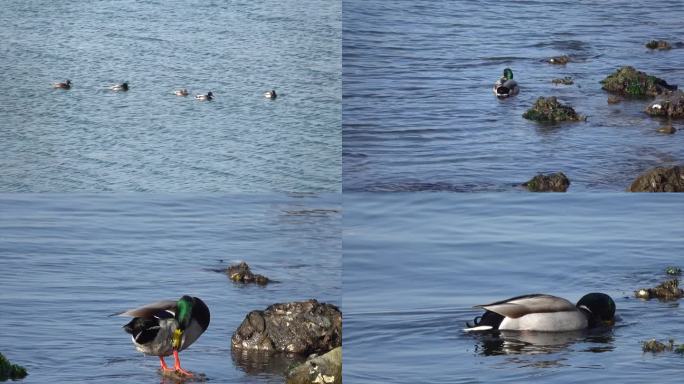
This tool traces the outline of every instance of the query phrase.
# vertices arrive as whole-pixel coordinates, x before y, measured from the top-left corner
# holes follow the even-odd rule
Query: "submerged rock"
[[[645,44],[646,47],[650,49],[665,50],[669,50],[672,48],[670,44],[667,41],[663,40],[652,40]]]
[[[667,301],[672,300],[676,300],[684,296],[684,290],[679,288],[679,281],[675,278],[664,282],[654,288],[643,288],[635,291],[635,297],[646,299],[656,298],[662,300]]]
[[[532,192],[566,192],[566,191],[570,184],[570,180],[561,172],[557,172],[549,175],[539,174],[534,177],[530,180],[522,184],[522,185]]]
[[[657,131],[658,132],[666,134],[674,134],[677,130],[670,124],[664,126],[659,128]]]
[[[645,112],[652,116],[661,116],[671,118],[684,118],[684,92],[679,90],[669,92],[665,92],[654,101],[648,105]]]
[[[558,102],[557,98],[552,96],[547,98],[539,97],[532,108],[525,112],[522,116],[527,119],[540,122],[550,122],[577,121],[584,120],[586,118],[576,113],[572,107],[564,105]]]
[[[665,167],[656,167],[638,176],[628,189],[629,192],[684,192],[684,168],[677,166],[667,168]]]
[[[670,339],[667,344],[660,342],[655,339],[650,340],[642,342],[642,348],[643,352],[648,352],[657,353],[667,351],[671,351],[675,348],[674,340]]]
[[[608,95],[607,102],[609,104],[616,104],[621,102],[622,100],[623,99],[617,96],[611,95],[609,97]]]
[[[27,372],[25,368],[17,364],[13,364],[0,352],[0,381],[13,380],[17,380],[25,378],[27,376]]]
[[[572,77],[566,76],[562,78],[557,78],[552,80],[552,83],[555,84],[570,85],[574,84]]]
[[[600,82],[603,90],[613,93],[633,97],[653,97],[669,90],[674,90],[678,87],[675,85],[670,85],[664,80],[637,70],[630,66],[624,66]]]
[[[570,57],[566,55],[560,55],[562,56],[557,56],[549,58],[547,61],[548,63],[553,64],[560,65],[564,65],[571,61]]]
[[[682,273],[682,269],[676,266],[668,266],[667,268],[666,266],[665,273],[668,275],[676,276],[680,276]]]
[[[287,372],[286,384],[342,384],[342,348],[338,347],[320,356],[312,356],[299,366],[294,367]]]
[[[239,264],[233,265],[229,267],[225,272],[229,277],[232,281],[242,283],[255,283],[261,285],[265,285],[272,281],[266,277],[262,275],[252,273],[249,267],[246,262],[240,262]]]
[[[308,354],[316,352],[326,352],[341,345],[342,323],[342,316],[340,310],[334,305],[319,302],[313,299],[308,301],[273,304],[263,311],[253,311],[248,314],[231,338],[231,344],[233,348],[241,349]]]

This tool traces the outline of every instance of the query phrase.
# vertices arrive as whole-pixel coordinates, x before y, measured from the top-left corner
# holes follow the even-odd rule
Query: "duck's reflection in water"
[[[590,331],[550,332],[518,331],[503,331],[485,332],[472,335],[476,338],[475,352],[483,356],[504,355],[521,355],[546,354],[560,352],[572,349],[579,351],[599,353],[614,350],[612,330],[603,329]],[[579,345],[580,349],[573,349]]]

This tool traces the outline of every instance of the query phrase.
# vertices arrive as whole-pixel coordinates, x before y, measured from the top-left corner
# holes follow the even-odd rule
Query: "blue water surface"
[[[0,141],[0,192],[142,191],[311,192],[335,192],[341,189],[341,2],[321,0],[168,2],[164,1],[93,1],[3,0],[0,16]],[[69,78],[73,83],[72,90],[52,90],[49,84]],[[108,85],[126,81],[131,85],[128,92],[116,93],[107,89]],[[212,91],[216,98],[211,102],[197,102],[192,96]],[[280,96],[275,101],[263,98],[263,92],[275,88]],[[188,88],[190,97],[177,97],[172,93],[178,88]]]
[[[673,195],[574,194],[565,196],[506,194],[456,194],[441,193],[357,194],[345,194],[343,248],[345,381],[351,383],[519,383],[532,382],[555,383],[600,382],[640,383],[680,383],[684,357],[671,351],[659,354],[643,353],[641,342],[654,338],[684,344],[684,311],[680,301],[663,302],[633,298],[633,289],[652,287],[668,278],[664,271],[667,265],[684,266],[684,219],[681,214],[682,199]],[[471,307],[529,293],[549,293],[575,301],[588,292],[605,292],[615,299],[619,321],[613,330],[555,334],[472,335],[461,330],[483,311]]]
[[[68,195],[0,194],[0,259],[2,266],[0,277],[0,352],[13,362],[25,366],[29,373],[24,383],[144,383],[175,382],[161,379],[157,371],[159,364],[157,357],[147,357],[135,350],[129,335],[121,328],[130,319],[108,315],[163,299],[177,299],[184,294],[200,297],[211,310],[211,322],[207,331],[191,346],[180,354],[183,368],[205,374],[208,381],[220,383],[283,383],[288,359],[245,360],[231,353],[230,336],[251,310],[262,310],[274,303],[314,299],[341,305],[341,216],[339,195],[192,196],[188,195]],[[247,261],[254,271],[277,281],[264,287],[232,283],[225,274],[216,271],[241,260]]]
[[[459,191],[520,191],[519,184],[540,172],[563,172],[571,179],[570,191],[624,191],[638,174],[654,166],[668,166],[684,163],[684,134],[664,135],[656,130],[668,122],[645,115],[646,99],[609,105],[598,81],[626,64],[684,87],[684,22],[684,3],[680,1],[657,2],[639,1],[511,1],[423,0],[412,1],[344,0],[343,27],[343,189],[353,191],[405,191],[436,190]],[[539,96],[555,96],[589,118],[586,122],[542,126],[521,117]],[[512,68],[521,90],[518,97],[498,101],[491,88],[506,67]],[[666,39],[676,47],[668,51],[650,51],[643,45],[652,39]],[[566,65],[553,65],[543,62],[556,55],[569,55],[573,60]],[[572,86],[555,85],[550,81],[570,75],[575,80]],[[680,121],[673,121],[674,128],[684,129]]]

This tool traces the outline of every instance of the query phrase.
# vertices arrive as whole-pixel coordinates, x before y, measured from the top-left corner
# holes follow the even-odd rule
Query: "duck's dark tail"
[[[494,312],[490,311],[486,311],[482,316],[478,316],[474,318],[472,326],[469,322],[466,322],[466,331],[487,330],[494,330],[498,329],[500,325],[504,318],[504,316]]]

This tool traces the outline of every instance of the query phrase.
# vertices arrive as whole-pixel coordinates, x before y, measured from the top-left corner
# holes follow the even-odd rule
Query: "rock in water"
[[[652,116],[661,116],[671,118],[684,118],[684,93],[680,89],[675,91],[671,91],[665,92],[654,101],[648,105],[645,112]]]
[[[553,64],[560,65],[564,65],[571,61],[570,57],[566,55],[563,55],[559,56],[553,57],[547,60],[548,63]]]
[[[668,134],[673,134],[676,132],[676,128],[675,128],[671,125],[666,125],[664,126],[659,128],[657,131],[661,133]]]
[[[249,267],[246,262],[242,262],[235,265],[230,266],[225,272],[229,277],[233,281],[243,283],[255,283],[260,285],[264,285],[268,284],[271,280],[266,277],[262,275],[252,273]]]
[[[307,359],[304,363],[289,370],[287,374],[286,384],[342,384],[342,348],[338,347],[323,355],[311,357]]]
[[[646,299],[656,298],[665,301],[672,300],[676,300],[684,296],[684,291],[679,288],[679,282],[677,278],[668,280],[653,288],[643,288],[635,291],[635,297]]]
[[[558,102],[557,98],[552,96],[547,98],[539,97],[532,108],[525,112],[522,116],[527,119],[539,122],[550,122],[552,123],[566,121],[577,121],[584,120],[584,117],[576,113],[572,107],[564,105]]]
[[[629,192],[684,192],[684,168],[677,166],[667,168],[665,167],[656,167],[638,176],[628,189]]]
[[[334,305],[319,302],[313,299],[308,301],[273,304],[263,311],[253,311],[248,314],[231,338],[231,344],[233,348],[249,350],[284,352],[303,354],[310,354],[316,352],[326,352],[341,345],[342,323],[342,316],[340,310]]]
[[[678,89],[676,85],[670,85],[664,80],[637,70],[629,65],[621,68],[601,81],[602,89],[608,92],[633,97],[654,97],[666,91]]]
[[[0,355],[0,381],[13,380],[17,380],[25,378],[27,376],[27,372],[25,368],[16,364],[12,364],[1,352]]]
[[[557,78],[552,80],[552,83],[555,84],[570,85],[574,84],[572,77],[566,76],[562,78]]]
[[[570,184],[570,180],[561,171],[556,173],[547,175],[541,174],[537,175],[527,182],[523,183],[522,185],[532,192],[566,192]]]
[[[672,48],[670,44],[667,41],[663,40],[652,40],[645,44],[646,47],[650,49],[665,50],[669,50]]]

